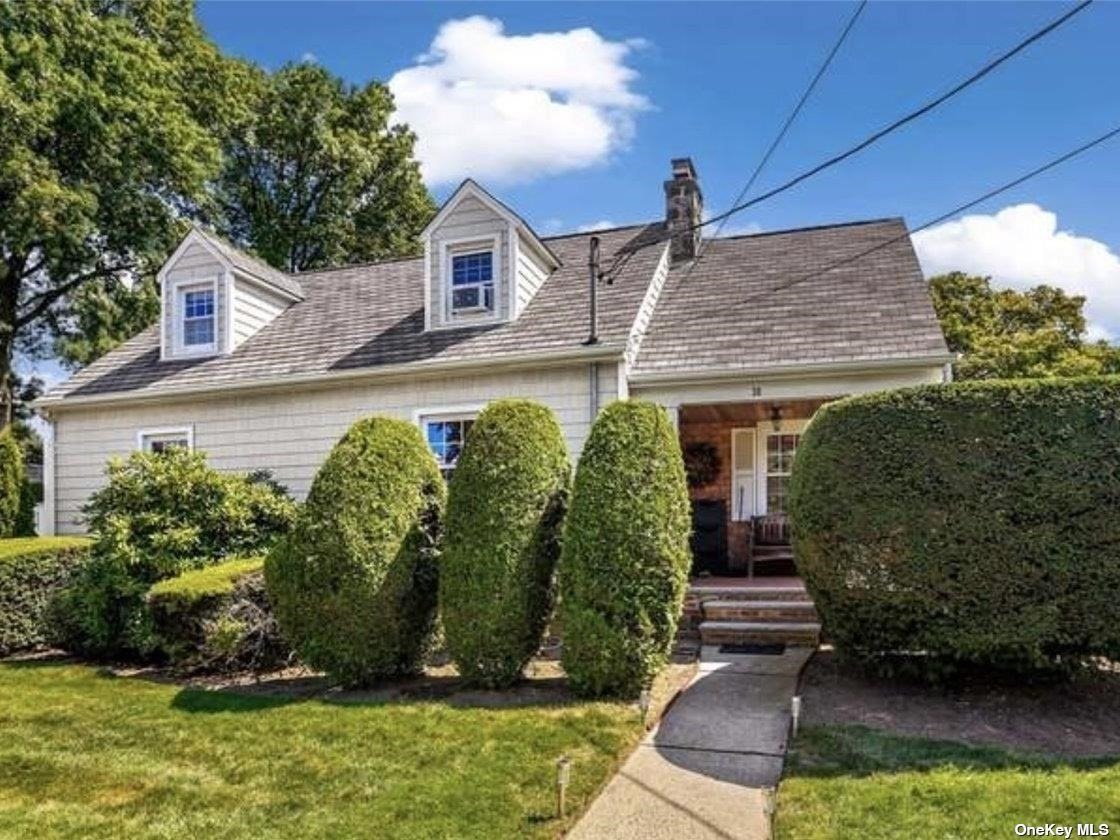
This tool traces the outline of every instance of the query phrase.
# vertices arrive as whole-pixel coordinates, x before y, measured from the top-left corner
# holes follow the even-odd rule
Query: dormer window
[[[215,352],[217,348],[216,300],[217,294],[216,281],[204,282],[183,283],[176,286],[174,295],[176,315],[176,346],[178,351],[187,354],[210,353]]]
[[[451,309],[453,314],[493,312],[494,307],[494,283],[493,266],[494,258],[492,249],[452,255],[451,264]]]

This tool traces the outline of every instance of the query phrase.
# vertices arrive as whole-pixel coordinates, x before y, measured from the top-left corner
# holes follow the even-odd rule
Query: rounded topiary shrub
[[[573,688],[581,694],[633,697],[649,684],[667,660],[674,639],[690,566],[689,542],[690,509],[683,461],[676,432],[663,409],[651,403],[624,401],[611,404],[598,417],[587,440],[576,473],[571,508],[565,526],[560,578],[563,643],[562,662]]]
[[[887,671],[903,668],[937,676],[966,663],[1020,669],[1051,665],[1092,653],[1120,657],[1120,418],[1120,379],[1099,378],[1078,380],[994,382],[931,386],[847,399],[820,410],[801,440],[793,472],[790,502],[797,563],[838,651]]]
[[[560,535],[570,485],[570,466],[562,433],[550,409],[530,401],[510,399],[492,403],[476,418],[450,484],[444,549],[440,569],[440,609],[447,649],[464,679],[500,688],[514,683],[539,645],[554,602],[554,572],[560,549]]]
[[[433,625],[437,594],[437,556],[446,488],[434,458],[416,426],[400,420],[372,416],[353,425],[333,449],[316,476],[292,533],[269,554],[264,567],[268,592],[282,630],[303,661],[347,685],[364,685],[383,677],[416,671]]]
[[[24,492],[25,472],[23,451],[10,426],[0,431],[0,538],[6,538],[15,535],[20,518],[21,498]]]

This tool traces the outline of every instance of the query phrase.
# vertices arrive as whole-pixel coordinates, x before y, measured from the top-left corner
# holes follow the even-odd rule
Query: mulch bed
[[[802,674],[802,725],[861,725],[902,735],[998,746],[1013,750],[1067,756],[1120,755],[1120,668],[1114,663],[1100,663],[1096,669],[1067,682],[1031,683],[1027,680],[971,681],[946,687],[879,678],[839,665],[831,651],[822,647]]]

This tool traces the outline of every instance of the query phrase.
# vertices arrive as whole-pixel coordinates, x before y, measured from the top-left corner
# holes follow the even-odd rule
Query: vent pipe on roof
[[[703,200],[696,171],[691,159],[686,157],[671,160],[672,178],[664,182],[666,201],[666,227],[671,239],[670,253],[672,262],[691,259],[697,255],[701,239],[701,225],[703,213]]]
[[[600,272],[600,240],[598,236],[591,236],[589,242],[589,318],[590,322],[589,335],[584,344],[591,345],[598,343],[598,310],[597,289]]]

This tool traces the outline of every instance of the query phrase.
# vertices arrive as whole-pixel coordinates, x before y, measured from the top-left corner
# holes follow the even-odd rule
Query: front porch
[[[788,486],[799,437],[815,411],[831,398],[780,401],[757,401],[680,405],[677,415],[680,439],[688,473],[693,512],[693,575],[764,577],[797,575],[789,537]]]

